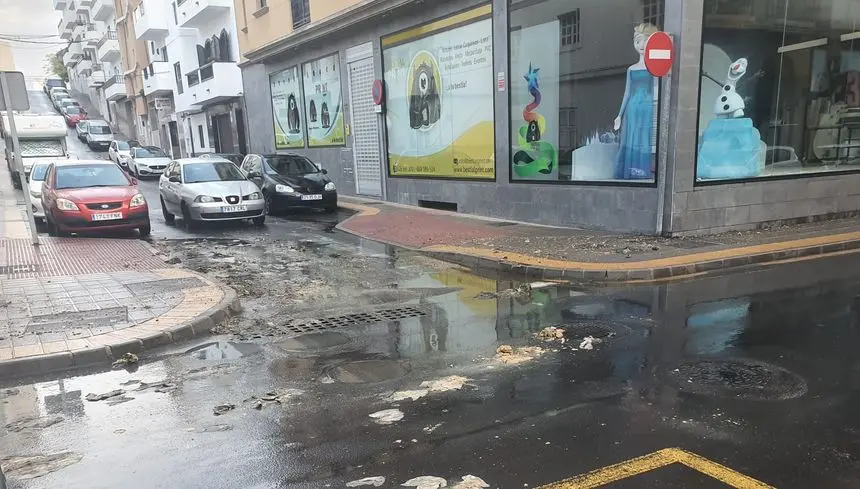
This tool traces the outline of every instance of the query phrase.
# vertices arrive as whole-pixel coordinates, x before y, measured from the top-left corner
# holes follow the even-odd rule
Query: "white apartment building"
[[[160,141],[160,146],[176,157],[216,152],[223,153],[246,153],[242,96],[243,92],[241,71],[237,64],[239,54],[233,0],[142,0],[133,13],[135,36],[146,42],[150,65],[143,70],[143,92],[149,105],[150,141]]]
[[[54,9],[62,12],[62,18],[58,26],[59,36],[71,42],[62,60],[68,69],[71,89],[88,96],[93,106],[97,108],[104,118],[116,124],[109,102],[118,100],[126,96],[124,83],[122,79],[123,67],[117,35],[113,0],[53,0]],[[127,128],[118,128],[127,132]]]

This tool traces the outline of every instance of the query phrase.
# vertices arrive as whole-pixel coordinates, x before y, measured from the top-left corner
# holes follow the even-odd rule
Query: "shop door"
[[[351,123],[352,129],[356,194],[382,197],[382,180],[379,135],[378,116],[374,111],[374,106],[372,96],[372,85],[374,79],[372,49],[368,58],[348,62]]]

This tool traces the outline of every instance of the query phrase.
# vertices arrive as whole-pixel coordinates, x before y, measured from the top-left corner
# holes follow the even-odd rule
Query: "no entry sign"
[[[664,77],[670,70],[674,60],[673,42],[670,36],[664,32],[656,32],[649,37],[646,43],[644,54],[645,65],[650,74],[656,77]]]

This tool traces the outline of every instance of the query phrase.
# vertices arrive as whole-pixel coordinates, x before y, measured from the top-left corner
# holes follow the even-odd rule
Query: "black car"
[[[328,176],[326,169],[321,169],[305,156],[294,154],[271,154],[267,155],[249,154],[244,159],[241,168],[246,175],[260,187],[267,202],[267,207],[270,212],[296,207],[322,208],[327,212],[335,212],[337,208],[337,193],[335,185]]]

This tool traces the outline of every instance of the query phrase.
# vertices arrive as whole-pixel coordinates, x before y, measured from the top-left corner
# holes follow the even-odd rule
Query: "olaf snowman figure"
[[[714,108],[714,112],[717,117],[728,118],[740,118],[744,116],[745,103],[743,99],[736,91],[736,86],[738,82],[746,73],[748,62],[746,58],[741,58],[732,63],[727,74],[727,78],[722,87],[722,92],[715,102]]]

